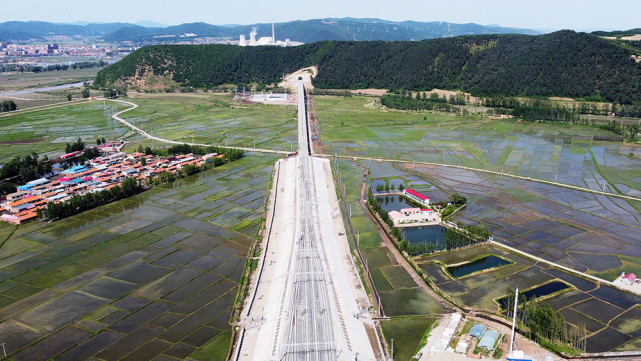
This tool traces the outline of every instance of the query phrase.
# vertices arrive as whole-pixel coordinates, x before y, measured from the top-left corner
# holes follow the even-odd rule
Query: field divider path
[[[163,138],[152,135],[137,127],[119,116],[122,114],[140,107],[138,105],[132,102],[114,99],[99,98],[96,100],[105,100],[130,105],[130,108],[120,111],[112,115],[112,118],[135,131],[139,134],[149,139],[171,144],[187,144],[191,146],[201,146],[205,147],[212,146],[212,144],[182,142]],[[250,152],[256,152],[278,154],[290,154],[290,152],[269,149],[255,148],[231,146],[226,146],[216,145],[220,148],[233,149],[237,149]]]
[[[315,154],[315,156],[331,159],[337,158],[351,160],[355,161],[360,160],[382,162],[407,164],[411,163],[416,165],[439,166],[450,168],[454,168],[483,173],[502,176],[556,186],[596,194],[619,198],[634,201],[641,202],[641,197],[632,196],[595,190],[577,186],[556,182],[507,173],[463,166],[439,163],[431,162],[402,160],[398,159],[377,158],[360,156],[327,154]]]
[[[555,268],[577,275],[577,276],[608,285],[618,289],[629,293],[633,293],[628,289],[621,287],[615,283],[583,272],[578,271],[573,269],[548,260],[542,258],[520,250],[497,241],[491,240],[488,242],[499,247],[521,255],[526,257],[549,265]]]
[[[74,100],[37,106],[33,107],[26,108],[13,110],[14,111],[0,113],[0,117],[8,117],[16,114],[42,110],[52,109],[62,107],[90,102],[90,99],[74,99]]]
[[[496,171],[442,163],[418,161],[412,161],[397,159],[378,158],[370,157],[346,155],[318,154],[311,155],[329,159],[339,157],[337,158],[352,160],[362,160],[383,162],[400,163],[406,164],[410,163],[419,165],[438,166],[467,170],[472,171],[530,181],[572,189],[590,193],[614,197],[634,201],[641,202],[641,197],[637,197],[628,195],[601,191],[562,183],[518,175]],[[212,144],[182,142],[158,137],[150,134],[121,118],[120,115],[124,113],[138,108],[137,104],[125,100],[97,98],[97,100],[107,100],[126,104],[132,107],[115,113],[112,118],[116,120],[147,138],[171,144],[186,144],[194,146],[211,146]],[[277,150],[260,148],[238,147],[216,145],[221,148],[238,149],[250,152],[257,152],[277,154],[290,154],[289,152]]]

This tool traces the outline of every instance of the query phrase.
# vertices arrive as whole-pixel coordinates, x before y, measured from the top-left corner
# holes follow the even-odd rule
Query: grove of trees
[[[6,180],[10,179],[15,192],[15,184],[24,184],[30,181],[41,177],[52,172],[53,167],[51,162],[46,155],[41,158],[35,152],[30,155],[26,155],[25,157],[17,156],[2,165],[0,169],[0,180]]]
[[[16,103],[12,100],[5,100],[0,103],[0,112],[6,112],[13,111],[17,109],[17,107]]]

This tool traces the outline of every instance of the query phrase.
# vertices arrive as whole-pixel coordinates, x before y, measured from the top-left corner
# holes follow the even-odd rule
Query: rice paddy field
[[[641,269],[641,215],[635,206],[622,199],[532,182],[442,167],[417,167],[408,171],[413,175],[419,174],[451,192],[456,191],[467,197],[468,205],[454,216],[452,220],[468,224],[484,224],[489,227],[495,239],[524,251],[578,270],[612,281],[623,272],[636,272]],[[435,199],[439,199],[439,193],[434,191]],[[429,197],[432,192],[425,192]]]
[[[24,156],[35,152],[42,156],[46,154],[51,158],[64,154],[65,143],[74,142],[79,136],[89,144],[94,144],[97,137],[103,137],[108,140],[120,139],[133,137],[135,133],[126,128],[121,126],[110,118],[110,114],[126,109],[125,105],[116,103],[87,102],[75,103],[47,109],[15,113],[8,113],[0,115],[0,163],[4,163],[17,155]]]
[[[97,68],[74,69],[33,73],[13,73],[9,72],[5,73],[0,73],[0,86],[3,90],[31,88],[85,81],[93,79],[97,73],[101,68]],[[62,58],[59,61],[63,63],[67,63],[71,60]],[[86,61],[86,59],[74,59],[77,61]],[[48,60],[52,61],[53,59]]]
[[[77,360],[94,358],[106,360],[179,359],[189,357],[199,360],[225,360],[231,344],[230,319],[251,245],[261,224],[265,200],[276,157],[249,153],[245,158],[217,168],[69,218],[50,223],[33,222],[17,227],[1,223],[2,245],[0,249],[0,335],[12,360]]]
[[[328,154],[356,155],[413,161],[426,161],[500,171],[594,189],[630,195],[641,195],[641,148],[637,145],[621,145],[619,135],[589,126],[542,123],[527,123],[510,120],[491,120],[478,115],[458,116],[427,112],[407,112],[383,109],[371,97],[350,97],[316,96],[314,100],[324,152]]]
[[[586,347],[588,352],[636,350],[641,342],[641,311],[638,306],[641,302],[641,296],[636,296],[562,272],[492,245],[482,245],[451,252],[447,252],[418,258],[417,262],[422,270],[437,286],[443,292],[467,309],[486,310],[493,312],[500,312],[499,299],[505,296],[507,287],[514,289],[518,286],[521,293],[542,286],[564,284],[564,289],[541,296],[540,300],[546,302],[563,315],[571,328],[583,322],[588,332]],[[445,266],[469,261],[484,254],[497,255],[513,263],[494,267],[455,279],[445,270]]]
[[[151,133],[162,138],[180,141],[246,147],[253,147],[280,150],[297,149],[297,131],[296,110],[294,106],[255,104],[249,104],[234,100],[232,94],[224,93],[179,93],[175,94],[132,94],[131,101],[139,105],[139,108],[123,114],[123,118]]]
[[[485,224],[489,226],[495,239],[529,253],[608,280],[613,280],[622,272],[639,272],[641,263],[639,249],[641,241],[639,225],[641,217],[637,209],[621,199],[503,177],[442,167],[413,167],[411,163],[401,164],[374,162],[364,162],[371,172],[373,183],[403,184],[417,189],[434,201],[447,199],[447,193],[458,192],[467,197],[468,205],[453,217],[453,221],[468,224]],[[504,296],[506,287],[519,288],[524,291],[555,282],[562,282],[569,287],[544,298],[557,310],[563,314],[570,325],[585,323],[590,334],[587,341],[587,352],[601,352],[613,350],[635,350],[641,345],[641,327],[639,307],[641,296],[636,296],[553,269],[548,266],[493,246],[485,245],[416,258],[421,270],[437,285],[439,289],[465,308],[500,312],[498,299]],[[457,278],[447,272],[446,267],[472,261],[487,255],[497,256],[511,263],[476,272]]]

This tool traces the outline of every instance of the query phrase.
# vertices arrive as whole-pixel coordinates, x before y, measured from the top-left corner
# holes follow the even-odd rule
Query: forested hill
[[[561,31],[540,36],[518,35],[486,35],[427,40],[416,42],[319,42],[291,48],[263,47],[242,47],[218,45],[158,46],[145,47],[99,72],[95,84],[99,86],[125,85],[146,86],[142,79],[161,76],[179,86],[212,87],[222,84],[272,83],[279,80],[282,75],[310,65],[318,65],[319,71],[313,85],[322,88],[401,88],[415,90],[438,88],[469,91],[476,95],[505,95],[597,97],[622,103],[641,101],[641,63],[637,63],[631,58],[629,50],[594,35],[569,31]]]

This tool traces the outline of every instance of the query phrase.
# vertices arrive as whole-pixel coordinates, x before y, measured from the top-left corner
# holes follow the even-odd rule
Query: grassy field
[[[153,134],[173,140],[223,145],[254,147],[285,150],[297,147],[295,110],[291,107],[255,104],[243,104],[234,102],[230,94],[156,94],[134,96],[129,100],[141,105],[138,109],[126,113],[122,116]],[[146,139],[110,118],[111,114],[129,107],[120,103],[95,101],[60,106],[55,108],[0,115],[0,120],[5,125],[0,131],[0,164],[5,162],[12,156],[29,154],[34,151],[42,155],[47,154],[50,158],[64,154],[64,144],[79,137],[92,145],[97,137],[104,137],[108,140],[126,139],[130,142],[123,150],[131,152],[137,150],[138,145],[156,147],[165,145]]]
[[[330,154],[347,154],[413,161],[427,161],[501,171],[601,190],[631,194],[641,194],[641,183],[640,178],[641,157],[630,157],[628,153],[641,154],[639,145],[629,145],[623,152],[619,152],[619,138],[613,133],[588,126],[547,123],[527,123],[509,119],[501,120],[491,120],[477,115],[457,116],[428,112],[408,112],[382,109],[372,97],[356,97],[346,98],[327,96],[314,97],[324,152]]]
[[[110,119],[109,114],[127,108],[122,104],[106,103],[104,107],[102,102],[84,102],[77,104],[73,103],[51,109],[0,115],[1,126],[0,131],[0,164],[17,155],[24,156],[34,151],[40,155],[46,154],[51,158],[64,154],[65,143],[74,141],[79,136],[88,143],[95,144],[96,137],[104,137],[109,140],[126,138],[132,136],[132,132]]]
[[[252,147],[284,150],[297,149],[296,111],[293,106],[246,104],[233,100],[232,94],[189,93],[187,94],[133,94],[131,101],[141,105],[138,109],[125,113],[122,117],[153,134],[166,139],[210,144],[214,143],[222,145]]]
[[[386,322],[382,322],[381,325],[386,342],[391,346],[391,339],[394,339],[394,358],[400,360],[411,360],[416,353],[422,337],[434,321],[434,317],[396,317]]]
[[[34,222],[18,227],[1,224],[0,234],[7,239],[0,250],[0,328],[9,356],[15,360],[49,359],[74,360],[91,358],[132,360],[149,359],[157,356],[181,358],[224,360],[230,347],[230,318],[249,249],[260,226],[264,203],[275,157],[251,154],[241,160],[176,182],[51,224]]]
[[[4,90],[16,90],[28,88],[49,86],[84,81],[92,80],[100,69],[96,68],[79,69],[73,69],[57,71],[53,71],[34,73],[0,73],[0,87]]]

